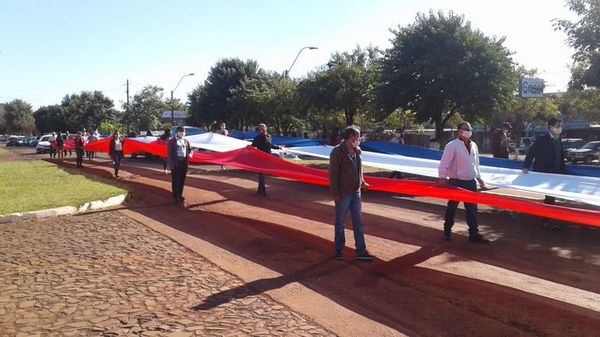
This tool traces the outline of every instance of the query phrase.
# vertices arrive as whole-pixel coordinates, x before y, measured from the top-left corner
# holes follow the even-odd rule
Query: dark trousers
[[[469,230],[469,234],[473,235],[478,233],[477,212],[477,204],[469,203],[464,203],[466,215],[466,219]],[[453,200],[449,200],[445,214],[444,231],[445,234],[449,235],[454,224],[454,218],[459,202]],[[468,180],[450,179],[448,184],[475,192],[477,191],[477,184],[475,180]]]
[[[178,198],[182,197],[185,180],[187,173],[188,168],[188,164],[187,159],[180,160],[178,159],[174,168],[171,172],[172,178],[172,190],[174,198]]]
[[[258,192],[266,193],[265,176],[265,174],[263,173],[259,173],[258,178]]]
[[[77,167],[82,167],[83,160],[84,150],[83,148],[76,148],[76,159]]]
[[[121,161],[121,160],[123,157],[123,151],[115,151],[113,154],[112,160],[113,160],[114,171],[115,176],[117,176],[119,172]]]

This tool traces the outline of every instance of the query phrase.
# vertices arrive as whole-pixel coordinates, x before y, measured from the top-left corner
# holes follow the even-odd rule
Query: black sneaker
[[[491,242],[489,240],[484,238],[481,234],[472,234],[474,235],[470,235],[469,240],[470,242],[477,243],[487,243]]]
[[[341,251],[337,251],[335,254],[335,260],[340,261],[344,259],[343,254]]]
[[[368,252],[368,250],[364,250],[362,253],[357,255],[357,259],[362,260],[372,260],[376,257]]]

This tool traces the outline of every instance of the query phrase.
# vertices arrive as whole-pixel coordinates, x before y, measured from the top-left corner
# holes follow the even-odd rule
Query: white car
[[[43,135],[40,139],[36,147],[36,153],[40,154],[43,153],[49,153],[51,149],[50,139],[54,137],[51,133],[47,135]]]

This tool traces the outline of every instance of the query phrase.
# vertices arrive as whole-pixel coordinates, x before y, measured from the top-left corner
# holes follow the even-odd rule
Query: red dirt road
[[[346,260],[341,262],[333,260],[333,205],[325,188],[267,177],[268,198],[256,194],[256,174],[238,170],[219,171],[218,166],[194,166],[188,176],[184,193],[186,205],[173,205],[170,195],[170,175],[162,175],[159,162],[125,161],[121,180],[133,189],[134,201],[128,206],[134,211],[273,271],[280,276],[255,280],[238,289],[230,290],[206,301],[206,305],[218,305],[249,290],[256,293],[273,291],[297,283],[317,293],[322,299],[305,298],[309,316],[338,334],[353,335],[347,331],[360,331],[360,323],[373,322],[409,336],[600,336],[600,229],[564,223],[562,231],[553,232],[542,229],[537,218],[484,207],[480,208],[479,222],[482,233],[494,241],[487,245],[468,243],[463,215],[459,211],[453,241],[443,242],[441,227],[445,202],[436,199],[403,197],[368,191],[363,196],[363,209],[367,246],[378,258],[372,263],[355,261],[351,231],[347,232]],[[365,320],[334,322],[325,313],[320,317],[319,308],[326,302],[347,309]],[[111,169],[103,160],[85,164],[83,172],[109,178]],[[75,164],[71,160],[58,164],[73,169]],[[336,324],[348,327],[336,331]]]

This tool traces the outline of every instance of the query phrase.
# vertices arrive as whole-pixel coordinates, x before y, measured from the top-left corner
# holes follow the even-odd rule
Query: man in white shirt
[[[460,122],[457,127],[458,138],[448,143],[444,150],[438,171],[439,175],[439,185],[444,186],[448,184],[454,186],[476,192],[478,181],[482,188],[486,187],[480,176],[479,165],[479,155],[477,145],[470,139],[472,134],[472,126],[467,122]],[[466,219],[469,230],[469,241],[476,243],[488,243],[488,240],[478,233],[477,212],[477,204],[465,203]],[[451,230],[454,224],[454,218],[459,202],[453,200],[449,200],[445,214],[444,231],[444,240],[451,241]]]

